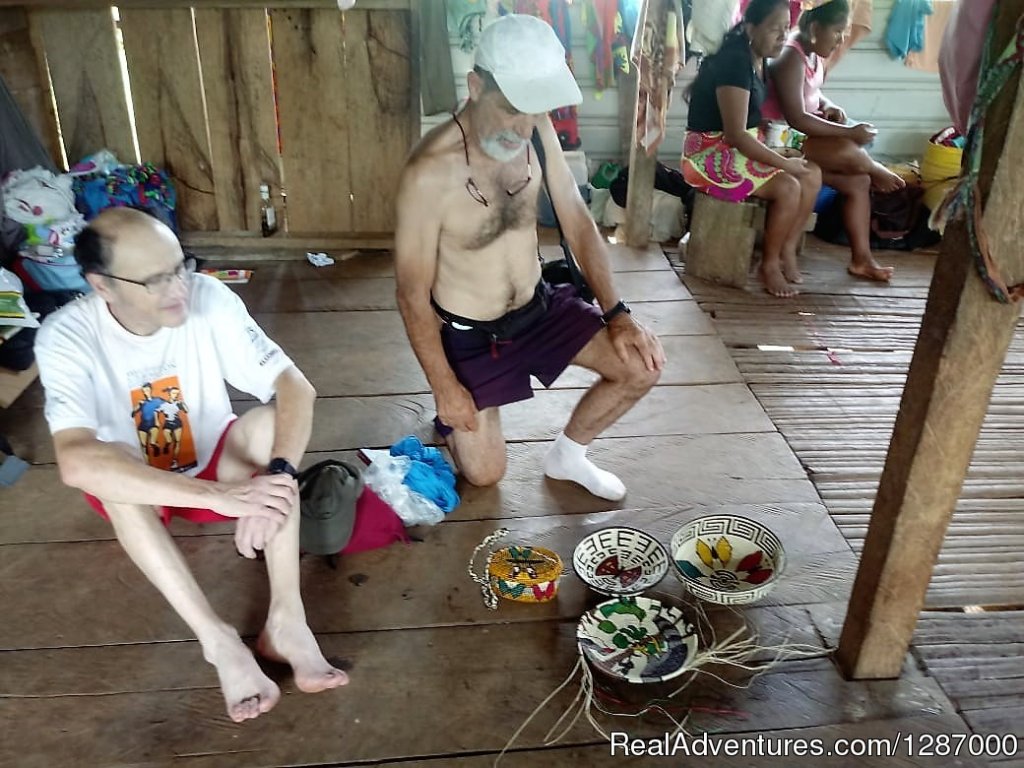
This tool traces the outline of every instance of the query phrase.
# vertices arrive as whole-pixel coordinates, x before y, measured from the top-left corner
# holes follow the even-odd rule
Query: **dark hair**
[[[756,26],[764,22],[767,17],[779,7],[789,7],[789,0],[752,0],[744,12],[742,20],[730,29],[723,38],[719,51],[723,50],[728,45],[746,36],[744,25],[749,24]]]
[[[473,71],[480,77],[483,82],[484,88],[484,92],[496,91],[500,92],[500,88],[491,72],[478,66],[474,66]]]
[[[811,25],[815,23],[825,27],[834,26],[844,22],[848,19],[850,12],[850,6],[848,0],[830,0],[813,9],[806,11],[801,15],[798,23],[800,30],[804,35],[809,34]]]
[[[92,225],[88,225],[78,233],[75,239],[74,256],[83,274],[95,273],[101,274],[106,271],[110,259],[111,241],[106,238]]]

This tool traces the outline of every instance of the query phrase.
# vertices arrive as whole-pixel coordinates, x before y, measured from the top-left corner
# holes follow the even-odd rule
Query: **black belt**
[[[547,313],[549,289],[547,283],[542,280],[537,283],[532,299],[524,305],[507,313],[499,318],[485,321],[460,316],[443,309],[431,295],[431,304],[438,316],[449,326],[457,325],[456,330],[474,330],[485,334],[493,341],[506,341],[516,337],[539,321]]]

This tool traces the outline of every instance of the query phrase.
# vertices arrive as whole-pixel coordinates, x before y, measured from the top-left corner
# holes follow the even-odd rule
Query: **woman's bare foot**
[[[905,180],[897,174],[893,172],[880,163],[875,162],[872,170],[870,174],[872,182],[872,186],[879,191],[885,193],[893,192],[906,186]]]
[[[277,685],[262,672],[252,654],[237,636],[205,655],[208,661],[216,667],[229,716],[235,723],[255,718],[262,714],[268,712],[275,706],[280,697],[280,691]]]
[[[292,669],[296,685],[301,691],[313,693],[338,687],[347,684],[349,680],[345,672],[334,667],[325,659],[311,631],[303,621],[286,622],[279,624],[269,620],[257,641],[257,651],[265,658],[290,665]]]
[[[890,266],[880,266],[872,257],[867,260],[852,261],[848,267],[847,272],[854,276],[880,282],[888,282],[894,273],[894,267]]]
[[[760,270],[760,278],[764,287],[765,291],[774,296],[781,298],[787,298],[792,297],[798,294],[797,289],[791,287],[784,276],[782,271],[778,266],[772,267],[765,267],[763,264]]]
[[[782,255],[781,266],[782,272],[785,278],[789,283],[802,284],[803,280],[799,267],[797,253]]]

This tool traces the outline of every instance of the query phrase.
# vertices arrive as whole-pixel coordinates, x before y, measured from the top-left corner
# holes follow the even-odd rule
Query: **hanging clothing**
[[[925,32],[925,17],[933,13],[932,0],[898,0],[893,8],[887,26],[885,40],[892,58],[904,59],[912,51],[920,51],[924,48]]]
[[[432,115],[453,110],[457,100],[447,21],[447,14],[443,3],[423,3],[419,14],[420,26],[420,58],[421,72],[420,83],[423,115]]]
[[[0,143],[0,178],[9,171],[29,169],[38,166],[56,173],[56,167],[34,129],[24,115],[4,81],[0,77],[0,135],[3,139]]]
[[[977,90],[982,52],[989,22],[992,17],[996,0],[958,0],[953,8],[943,39],[939,59],[944,102],[954,125],[961,134],[966,135],[968,121]]]
[[[485,16],[488,10],[488,0],[446,0],[446,5],[449,18],[449,28],[455,31],[459,39],[459,46],[462,51],[467,53],[474,50],[478,42]]]
[[[850,22],[842,42],[825,61],[826,72],[830,72],[844,55],[872,31],[873,0],[850,0]]]
[[[686,40],[691,49],[707,56],[716,53],[720,47],[726,33],[735,23],[739,15],[739,0],[693,0],[691,19],[686,36]]]
[[[824,61],[816,53],[806,53],[799,41],[798,36],[793,36],[786,43],[786,47],[795,49],[803,57],[804,68],[803,93],[804,113],[811,115],[819,114],[822,97],[822,88],[825,78],[825,70]],[[762,108],[762,117],[767,120],[786,122],[776,93],[773,80],[770,76],[767,80],[767,97]]]
[[[910,52],[906,59],[906,66],[916,70],[935,73],[939,72],[939,55],[945,31],[951,17],[954,5],[953,0],[933,0],[933,14],[925,18],[925,26],[924,45],[920,52]]]
[[[580,5],[581,18],[585,29],[586,47],[594,68],[595,86],[598,92],[614,85],[615,71],[615,55],[613,50],[616,46],[617,29],[621,35],[621,18],[618,12],[618,0],[586,0]]]
[[[641,12],[633,42],[631,58],[638,71],[639,94],[635,133],[638,144],[652,157],[665,135],[667,115],[677,72],[685,58],[683,50],[682,10],[679,0],[670,0],[666,5],[664,14],[657,17],[648,13],[646,3]]]

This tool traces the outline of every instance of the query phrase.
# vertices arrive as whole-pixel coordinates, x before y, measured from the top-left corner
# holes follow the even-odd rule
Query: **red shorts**
[[[165,526],[170,524],[172,517],[180,517],[195,523],[205,523],[228,522],[235,518],[226,517],[208,509],[172,507],[162,506],[157,508]],[[219,438],[209,462],[195,477],[199,479],[213,481],[217,479],[217,469],[227,436],[232,426],[238,420],[232,420],[224,430]],[[84,498],[94,510],[105,519],[109,520],[108,515],[101,501],[96,497],[86,493]]]

